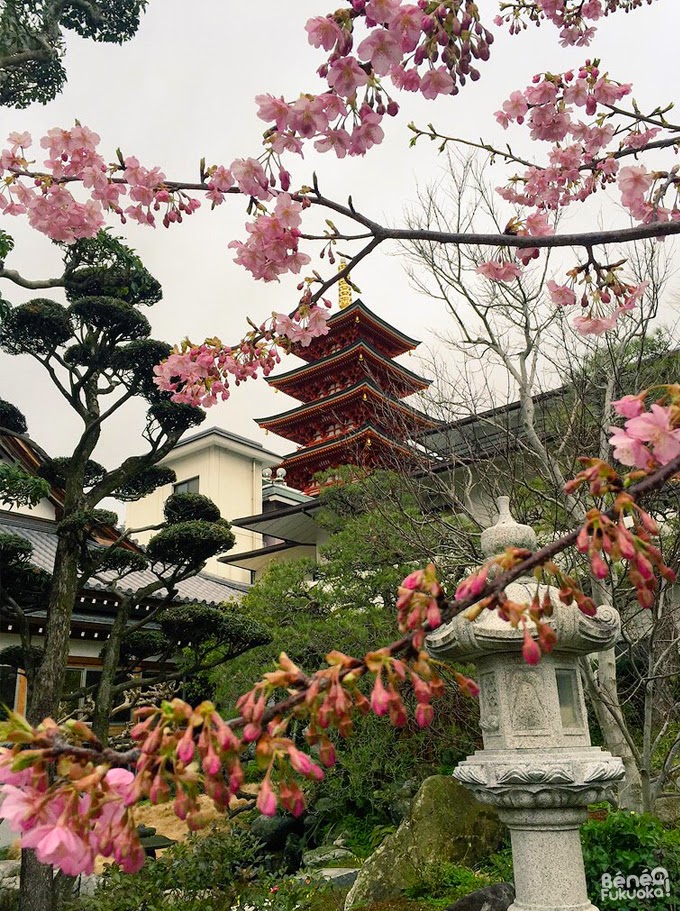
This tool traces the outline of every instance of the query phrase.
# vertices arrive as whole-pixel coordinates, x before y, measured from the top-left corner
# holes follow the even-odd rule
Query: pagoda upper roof
[[[432,381],[417,374],[386,356],[365,340],[359,340],[316,362],[306,364],[282,374],[267,377],[266,381],[275,388],[305,402],[316,397],[316,393],[311,391],[305,396],[305,382],[312,378],[330,376],[347,362],[364,360],[367,366],[382,370],[393,378],[396,384],[404,389],[402,396],[426,389]]]
[[[351,333],[365,339],[388,357],[395,357],[415,349],[420,343],[394,327],[371,311],[361,300],[357,299],[345,308],[333,314],[327,321],[329,331],[327,335],[318,337],[306,348],[295,342],[291,347],[291,353],[308,362],[315,361],[346,345],[347,341],[342,341],[338,345],[338,339]]]
[[[309,462],[316,463],[324,455],[329,455],[334,451],[346,449],[365,440],[374,440],[392,451],[397,451],[412,457],[416,451],[404,443],[398,443],[373,423],[368,422],[359,428],[347,434],[342,434],[314,445],[297,450],[283,457],[282,466],[295,466]]]
[[[373,400],[384,404],[386,411],[395,409],[420,428],[433,429],[443,426],[443,422],[437,419],[431,418],[422,412],[381,389],[372,378],[366,377],[348,387],[318,400],[306,403],[275,416],[259,419],[255,419],[259,426],[286,438],[295,440],[295,428],[308,423],[310,419],[322,412],[333,414],[335,409],[342,409],[358,398],[370,395]]]

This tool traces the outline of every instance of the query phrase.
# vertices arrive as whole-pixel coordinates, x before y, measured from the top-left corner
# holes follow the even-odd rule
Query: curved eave
[[[334,438],[296,451],[283,457],[282,464],[296,466],[302,464],[315,456],[338,449],[344,449],[353,443],[358,443],[365,438],[375,439],[389,448],[413,456],[413,451],[389,438],[378,428],[372,424],[367,424],[352,433]]]
[[[285,386],[302,378],[306,378],[324,371],[331,371],[344,361],[358,353],[362,353],[373,359],[375,363],[400,376],[408,381],[415,391],[426,389],[432,383],[431,379],[424,378],[398,363],[384,356],[371,345],[363,340],[359,340],[328,357],[324,358],[316,363],[305,364],[288,372],[274,376],[266,377],[266,382],[276,388],[285,391]]]
[[[348,323],[355,322],[357,317],[371,324],[373,328],[392,341],[395,349],[394,357],[416,349],[422,342],[410,337],[382,319],[367,307],[359,297],[350,306],[333,314],[327,321],[330,332],[324,339],[328,339],[334,331],[342,328]],[[304,348],[298,344],[294,344],[291,348],[291,352],[305,361],[310,361],[314,359],[314,345]]]
[[[403,402],[390,394],[385,392],[371,379],[367,378],[360,381],[345,389],[317,401],[303,404],[281,414],[261,419],[254,419],[259,426],[273,432],[277,432],[291,422],[295,424],[321,411],[328,410],[346,403],[354,399],[362,392],[368,392],[375,398],[389,402],[390,406],[398,410],[419,423],[422,427],[434,429],[441,427],[444,422],[429,417],[422,412]]]

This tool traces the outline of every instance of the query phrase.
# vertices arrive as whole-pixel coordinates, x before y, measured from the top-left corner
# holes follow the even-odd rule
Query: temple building
[[[319,472],[345,465],[369,469],[379,467],[402,469],[415,461],[416,452],[409,441],[440,426],[440,422],[430,418],[404,401],[408,396],[425,390],[431,382],[394,360],[398,356],[414,351],[419,343],[378,317],[359,299],[352,301],[349,285],[340,281],[340,310],[328,319],[329,334],[315,339],[307,348],[295,343],[290,352],[305,362],[300,367],[266,379],[276,390],[286,393],[302,404],[271,417],[256,420],[260,427],[298,444],[299,448],[285,456],[281,464],[288,485],[312,496],[318,494],[319,486],[314,476]]]

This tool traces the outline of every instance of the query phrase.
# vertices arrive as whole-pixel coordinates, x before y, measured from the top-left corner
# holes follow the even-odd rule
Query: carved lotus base
[[[458,780],[472,791],[480,802],[504,808],[516,808],[585,807],[589,804],[607,799],[625,774],[622,760],[596,747],[583,747],[548,751],[543,750],[479,751],[460,764],[453,773]]]

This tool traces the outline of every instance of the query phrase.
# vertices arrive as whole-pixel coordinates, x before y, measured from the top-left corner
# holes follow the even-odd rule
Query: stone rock
[[[657,800],[654,809],[654,813],[663,823],[674,826],[680,825],[680,795],[674,796]]]
[[[19,876],[21,864],[19,860],[10,859],[12,860],[4,860],[0,861],[0,881]]]
[[[495,850],[500,846],[504,829],[493,807],[479,804],[467,789],[452,777],[439,775],[430,777],[424,781],[414,799],[408,816],[400,825],[396,832],[388,836],[361,868],[356,882],[348,894],[344,909],[358,905],[387,900],[398,896],[407,888],[421,882],[424,869],[431,865],[444,862],[463,863]]]
[[[253,820],[250,827],[253,835],[262,842],[268,851],[283,851],[288,837],[291,833],[300,834],[304,825],[300,819],[289,815],[278,814],[272,817],[260,816]]]
[[[507,911],[514,900],[515,896],[514,887],[509,883],[497,883],[474,892],[460,899],[453,904],[446,907],[443,911]]]
[[[330,845],[332,846],[323,846],[304,852],[302,856],[302,863],[305,868],[319,868],[326,867],[338,861],[349,867],[357,864],[358,862],[354,854],[347,848],[340,846]]]
[[[357,878],[359,872],[359,868],[345,867],[337,867],[318,870],[320,874],[333,888],[347,888],[353,885]]]

